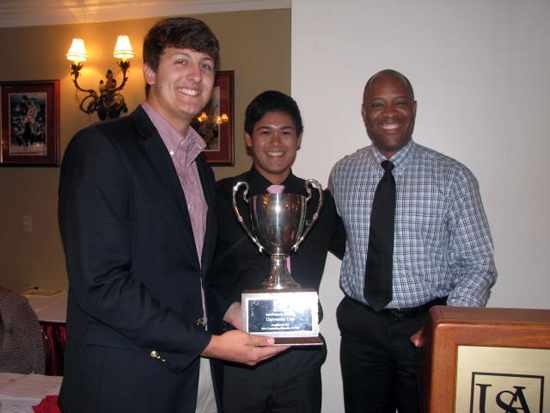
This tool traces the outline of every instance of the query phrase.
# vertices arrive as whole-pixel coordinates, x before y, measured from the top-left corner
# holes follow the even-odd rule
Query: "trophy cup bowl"
[[[259,289],[242,291],[242,302],[243,330],[253,334],[268,335],[275,338],[276,344],[293,345],[318,345],[323,343],[319,338],[318,311],[318,293],[313,289],[303,289],[292,277],[287,266],[287,262],[292,252],[296,252],[317,219],[323,204],[322,187],[316,180],[306,180],[305,188],[308,196],[297,194],[264,194],[248,197],[249,185],[245,182],[237,182],[233,188],[233,208],[239,222],[247,234],[258,248],[260,253],[265,252],[270,255],[270,272]],[[310,221],[306,222],[307,204],[312,197],[311,188],[317,189],[319,196],[319,202],[316,211]],[[250,228],[246,225],[237,203],[237,194],[244,186],[243,199],[248,205],[250,221]]]

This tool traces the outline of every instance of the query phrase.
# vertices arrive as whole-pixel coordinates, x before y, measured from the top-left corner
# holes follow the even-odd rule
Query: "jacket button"
[[[150,356],[164,363],[165,361],[165,359],[161,358],[157,351],[153,350],[152,352],[151,350]]]

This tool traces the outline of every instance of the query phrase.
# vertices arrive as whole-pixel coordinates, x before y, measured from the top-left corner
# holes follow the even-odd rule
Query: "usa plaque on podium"
[[[522,412],[539,413],[550,412],[550,310],[498,308],[472,308],[437,306],[431,309],[424,331],[420,350],[419,381],[422,412],[427,413],[481,413]]]

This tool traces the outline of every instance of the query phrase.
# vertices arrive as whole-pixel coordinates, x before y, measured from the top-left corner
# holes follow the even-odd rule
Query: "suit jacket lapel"
[[[215,181],[211,167],[208,164],[203,154],[201,153],[196,160],[204,194],[208,207],[205,237],[201,262],[203,268],[209,268],[212,261],[216,243],[217,231],[215,193]]]
[[[140,132],[145,150],[150,159],[152,164],[158,175],[159,180],[167,189],[171,193],[181,217],[184,228],[180,233],[185,237],[185,244],[187,248],[191,245],[197,256],[191,221],[188,211],[185,195],[180,182],[172,160],[168,151],[158,132],[140,105],[130,116],[133,116],[136,122],[137,128]]]

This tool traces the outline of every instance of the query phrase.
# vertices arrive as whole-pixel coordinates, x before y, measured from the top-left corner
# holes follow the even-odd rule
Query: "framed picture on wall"
[[[234,166],[234,116],[233,112],[234,96],[234,71],[219,71],[217,73],[212,94],[212,98],[192,124],[193,128],[202,136],[207,145],[204,154],[208,162],[214,166]]]
[[[0,166],[59,166],[59,80],[40,80],[33,81],[0,82],[1,100],[1,143]]]

